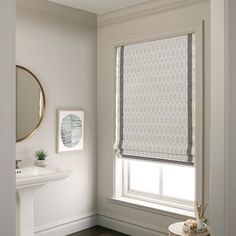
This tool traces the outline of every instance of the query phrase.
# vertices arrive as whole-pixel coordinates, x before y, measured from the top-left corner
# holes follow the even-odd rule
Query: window
[[[123,197],[145,201],[189,210],[193,210],[195,198],[196,160],[196,119],[195,114],[196,106],[195,55],[195,33],[188,34],[159,40],[120,46],[116,49],[116,76],[117,80],[116,93],[116,140],[115,144],[116,156],[122,163],[119,168],[117,175],[121,185],[120,190]]]
[[[193,167],[169,164],[164,164],[156,162],[139,160],[132,160],[124,159],[123,162],[124,170],[124,174],[123,179],[127,184],[123,186],[123,196],[125,197],[147,201],[155,203],[174,207],[181,208],[188,210],[193,210],[193,206],[195,199],[195,168]]]

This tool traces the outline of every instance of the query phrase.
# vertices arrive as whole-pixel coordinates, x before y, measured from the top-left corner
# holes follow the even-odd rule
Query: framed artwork
[[[70,151],[83,150],[84,128],[84,111],[78,110],[58,110],[58,123],[57,152],[63,152]]]

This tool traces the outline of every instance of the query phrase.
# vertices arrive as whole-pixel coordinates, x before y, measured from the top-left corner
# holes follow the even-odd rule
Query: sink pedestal
[[[36,191],[46,184],[55,181],[64,179],[70,175],[73,172],[69,170],[64,170],[59,168],[47,167],[44,168],[40,167],[30,167],[26,168],[22,168],[20,173],[16,173],[16,190],[18,203],[17,231],[17,236],[34,236],[34,218],[33,205],[34,195]]]
[[[17,189],[17,195],[19,207],[18,212],[18,231],[17,236],[34,236],[34,214],[33,207],[34,195],[37,190],[45,184],[40,184],[42,185],[32,186],[27,188],[23,188]]]

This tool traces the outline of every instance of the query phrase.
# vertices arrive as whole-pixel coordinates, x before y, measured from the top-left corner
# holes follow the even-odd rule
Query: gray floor
[[[67,236],[128,236],[128,235],[117,232],[100,226],[97,226],[93,227],[89,229],[84,230],[77,233],[71,234]]]

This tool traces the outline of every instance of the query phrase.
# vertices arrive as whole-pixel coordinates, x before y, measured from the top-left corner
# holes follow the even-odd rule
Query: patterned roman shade
[[[116,97],[117,104],[116,109],[116,140],[115,147],[118,156],[128,158],[149,159],[159,161],[193,165],[195,154],[195,48],[195,34],[186,35],[159,40],[122,46],[117,48],[116,63],[117,90]]]

